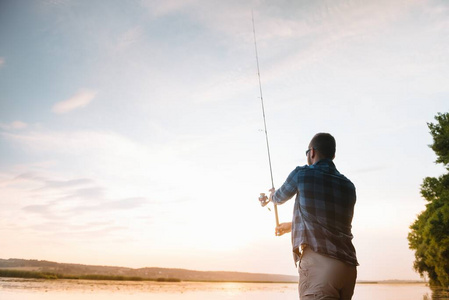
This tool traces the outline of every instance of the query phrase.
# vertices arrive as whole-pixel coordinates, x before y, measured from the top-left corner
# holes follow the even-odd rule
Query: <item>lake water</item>
[[[122,300],[126,299],[135,300],[151,299],[170,300],[182,299],[189,300],[215,299],[220,300],[228,299],[243,300],[265,300],[298,299],[297,284],[263,283],[215,283],[193,282],[168,283],[160,282],[132,282],[77,280],[48,280],[32,279],[0,278],[0,300],[54,300],[58,299],[71,300],[89,299],[102,300]],[[449,300],[447,295],[432,298],[432,290],[423,284],[357,284],[353,300],[421,300],[442,299]]]

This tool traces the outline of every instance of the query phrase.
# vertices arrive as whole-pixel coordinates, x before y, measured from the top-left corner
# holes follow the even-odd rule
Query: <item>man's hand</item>
[[[269,191],[270,193],[269,197],[269,201],[272,201],[272,198],[275,192],[275,188],[271,188]]]
[[[275,229],[275,234],[276,236],[280,236],[286,233],[287,233],[291,232],[292,224],[291,222],[285,222],[287,223],[282,223],[278,225]]]

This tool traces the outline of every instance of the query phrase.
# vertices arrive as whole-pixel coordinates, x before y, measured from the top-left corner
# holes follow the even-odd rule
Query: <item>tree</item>
[[[410,227],[411,231],[408,236],[409,244],[410,249],[415,250],[415,256],[414,269],[422,276],[427,273],[430,285],[442,286],[446,287],[449,286],[449,174],[445,174],[437,178],[433,177],[426,177],[423,181],[421,188],[421,194],[428,202],[425,210],[421,213]],[[438,113],[435,117],[437,124],[427,123],[434,141],[430,146],[437,156],[436,163],[442,163],[449,172],[449,113],[442,114]]]

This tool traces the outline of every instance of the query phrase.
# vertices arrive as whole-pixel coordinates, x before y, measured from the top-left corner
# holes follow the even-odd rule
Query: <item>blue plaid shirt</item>
[[[272,201],[280,205],[296,195],[292,225],[292,241],[295,263],[299,262],[299,248],[305,244],[315,252],[338,259],[352,265],[358,265],[355,248],[352,243],[351,225],[356,197],[356,192],[354,184],[337,170],[333,162],[328,159],[323,159],[313,165],[298,167],[292,171],[283,185],[273,195]]]

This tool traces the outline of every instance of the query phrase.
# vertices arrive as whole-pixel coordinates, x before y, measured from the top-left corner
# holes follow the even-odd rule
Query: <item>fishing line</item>
[[[266,143],[268,156],[269,167],[272,186],[273,190],[274,188],[274,184],[272,168],[271,158],[267,128],[265,112],[264,105],[263,97],[261,80],[259,62],[258,56],[257,45],[255,29],[255,25],[253,11],[252,12],[252,18],[253,32],[254,38],[255,52],[257,65],[257,69],[259,84],[259,88],[261,103],[263,117],[264,125],[264,130],[266,139]],[[274,202],[274,207],[276,222],[276,226],[279,226],[279,223],[277,210],[277,206]],[[265,205],[268,203],[267,201]]]

